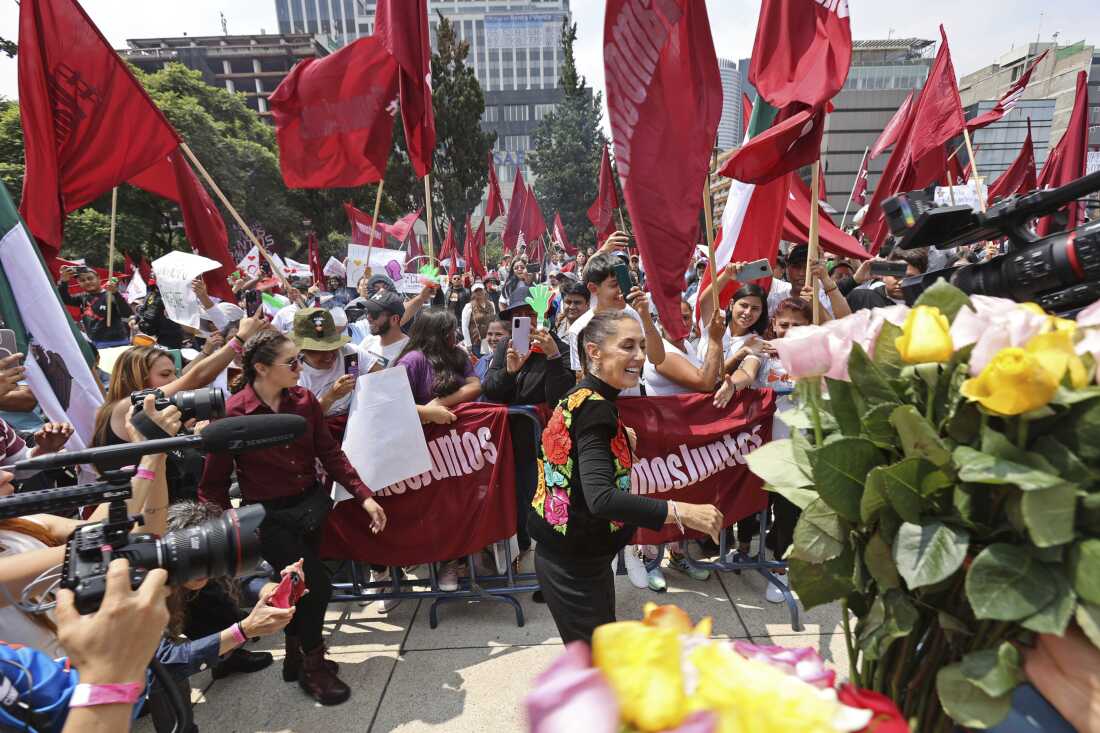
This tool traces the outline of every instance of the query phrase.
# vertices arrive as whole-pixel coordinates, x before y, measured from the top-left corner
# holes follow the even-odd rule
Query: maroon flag
[[[1008,112],[1016,106],[1028,84],[1035,69],[1049,51],[1049,48],[1034,60],[1018,80],[1014,82],[991,110],[966,122],[966,128],[971,133],[1000,119]]]
[[[1033,144],[1031,126],[1029,117],[1028,122],[1028,131],[1019,154],[1012,164],[988,189],[988,197],[991,202],[1017,194],[1027,192],[1037,188],[1037,182],[1036,163]]]
[[[412,230],[414,223],[419,219],[422,209],[406,215],[390,226],[379,220],[374,235],[374,245],[384,246],[383,236],[390,236],[397,240],[399,244],[403,244]],[[344,207],[352,229],[351,242],[358,244],[371,244],[372,232],[372,220],[370,215],[358,209],[349,203],[345,203]]]
[[[392,143],[393,117],[396,110],[392,103],[397,94],[398,65],[376,37],[361,38],[328,57],[299,61],[269,99],[275,122],[281,171],[286,185],[292,188],[352,187],[377,182],[383,178]]]
[[[485,217],[488,217],[490,224],[504,212],[504,206],[494,160],[493,153],[489,151],[488,158],[489,190],[485,213]]]
[[[1077,77],[1075,102],[1063,137],[1049,154],[1037,182],[1038,187],[1045,188],[1058,187],[1085,175],[1089,132],[1089,118],[1088,84],[1086,72],[1080,71]],[[1045,236],[1062,228],[1054,215],[1038,219],[1037,230],[1038,236]],[[1084,213],[1084,207],[1076,201],[1067,207],[1068,217],[1066,228],[1074,228],[1080,223]]]
[[[309,231],[307,235],[308,258],[308,262],[314,283],[319,284],[324,283],[324,278],[323,267],[320,259],[319,244],[315,232]]]
[[[509,205],[502,237],[504,251],[515,251],[519,235],[523,232],[524,224],[524,212],[527,190],[523,180],[521,168],[517,168],[513,188],[512,195]]]
[[[525,240],[529,243],[542,237],[547,231],[547,226],[533,189],[528,188],[525,202],[523,232]]]
[[[960,99],[946,34],[941,24],[941,45],[924,87],[914,106],[910,158],[918,162],[935,148],[944,146],[949,140],[962,132],[965,126],[965,118]]]
[[[619,205],[607,145],[603,149],[599,177],[599,186],[598,195],[595,201],[588,210],[587,215],[596,230],[598,241],[604,241],[615,231],[614,212]]]
[[[861,207],[866,204],[866,192],[868,187],[869,171],[868,173],[869,156],[865,156],[861,167],[857,173],[857,177],[852,194],[852,202]]]
[[[25,170],[20,212],[49,262],[57,256],[66,214],[88,204],[120,184],[160,162],[176,150],[181,141],[175,131],[75,0],[22,0],[19,10],[18,94],[24,140]]]
[[[896,142],[908,118],[916,91],[911,91],[893,115],[869,151],[868,158],[873,160]]]
[[[614,139],[617,168],[654,302],[671,339],[685,338],[687,330],[679,313],[686,272],[699,237],[700,196],[705,182],[722,107],[721,81],[704,0],[667,0],[643,5],[635,0],[608,0],[605,13],[604,59],[609,117]]]
[[[753,109],[753,105],[748,95],[744,92],[742,92],[742,110],[743,128],[746,132],[749,128]],[[739,145],[742,141],[738,141]]]
[[[427,14],[427,0],[377,0],[375,14],[375,35],[397,63],[400,69],[398,84],[399,103],[408,151],[417,176],[422,177],[431,172],[433,151],[436,145],[436,134],[432,99],[430,53],[430,35]]]
[[[762,0],[749,75],[750,81],[764,100],[778,108],[784,108],[796,103],[813,107],[820,106],[839,92],[848,76],[852,53],[852,42],[847,0]]]
[[[796,173],[792,171],[790,175],[790,184],[787,207],[781,237],[787,241],[808,244],[809,240],[810,210],[811,190]],[[856,239],[838,228],[823,208],[818,207],[819,241],[821,249],[841,257],[867,259],[869,255]]]
[[[487,275],[487,271],[481,260],[481,253],[485,245],[485,228],[486,220],[484,216],[480,222],[476,233],[471,236],[470,243],[467,253],[467,270],[482,278]],[[469,215],[467,219],[469,222]]]
[[[453,260],[457,259],[456,243],[454,235],[453,220],[449,220],[447,231],[441,250],[438,254],[438,258],[441,262],[449,258]]]
[[[568,256],[575,256],[578,252],[577,248],[571,244],[567,236],[560,216],[560,212],[555,212],[553,227],[553,234],[554,238],[560,245]]]
[[[825,119],[826,107],[796,109],[799,105],[793,105],[782,110],[773,125],[763,132],[752,137],[725,162],[719,172],[723,176],[750,183],[762,184],[769,182],[801,167],[811,164],[819,158]]]

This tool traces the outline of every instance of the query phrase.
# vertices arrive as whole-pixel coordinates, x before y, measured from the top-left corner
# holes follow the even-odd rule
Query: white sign
[[[977,212],[981,207],[976,181],[972,179],[965,186],[937,187],[934,194],[934,202],[940,206],[969,206]],[[981,187],[981,194],[982,200],[988,200],[987,186],[983,183]]]
[[[168,318],[176,323],[193,328],[199,328],[200,315],[204,311],[190,285],[195,278],[208,271],[216,270],[222,265],[218,262],[202,256],[180,251],[173,251],[154,261],[152,267]]]
[[[423,290],[424,286],[419,273],[406,273],[403,273],[402,280],[396,284],[400,291],[407,294],[418,294]]]
[[[384,274],[396,280],[393,273],[399,273],[404,270],[407,253],[403,250],[393,250],[376,246],[372,248],[365,245],[349,244],[346,265],[346,280],[348,287],[356,288],[368,264],[373,274]]]
[[[1100,151],[1087,151],[1086,168],[1086,174],[1090,174],[1100,170]]]
[[[560,44],[560,32],[562,24],[562,16],[557,14],[526,14],[516,13],[507,15],[485,15],[484,22],[486,47],[491,49],[532,48],[557,48]]]
[[[397,482],[431,470],[431,459],[405,367],[400,365],[359,377],[354,391],[342,448],[363,481],[372,490],[377,491]],[[333,500],[340,501],[353,497],[343,487],[336,485],[333,490]]]
[[[241,261],[237,265],[238,269],[249,278],[256,277],[261,274],[261,266],[263,258],[257,247],[253,246]],[[276,275],[286,276],[287,267],[278,254],[271,253],[271,257],[277,269]]]
[[[323,268],[323,274],[327,277],[346,277],[346,268],[342,262],[331,256]]]

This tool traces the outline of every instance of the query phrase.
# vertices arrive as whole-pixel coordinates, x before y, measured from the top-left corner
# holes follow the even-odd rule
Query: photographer
[[[845,293],[850,307],[853,312],[858,310],[904,304],[904,294],[902,290],[903,277],[887,275],[876,281],[872,279],[871,264],[876,260],[865,260],[859,267],[851,278],[842,278],[837,284],[841,292]],[[907,266],[905,277],[920,275],[926,271],[928,266],[928,255],[925,249],[902,250],[894,249],[886,259],[890,262],[904,262]]]
[[[57,289],[62,301],[67,305],[79,308],[81,312],[81,325],[91,341],[99,348],[129,344],[130,336],[127,320],[132,314],[130,307],[117,292],[117,281],[111,280],[104,289],[97,273],[92,268],[65,266],[60,271],[61,278]],[[74,275],[83,291],[82,295],[72,296],[69,292],[69,281]],[[107,304],[111,301],[112,317],[110,326],[106,324]]]

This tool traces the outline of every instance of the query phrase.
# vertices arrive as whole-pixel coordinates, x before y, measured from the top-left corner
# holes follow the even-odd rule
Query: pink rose
[[[971,297],[974,309],[963,307],[959,312],[951,326],[951,334],[956,350],[974,343],[974,347],[969,366],[971,375],[976,376],[992,359],[997,352],[1006,347],[1022,347],[1046,325],[1047,318],[1024,308],[1013,301],[1007,299],[976,295]]]
[[[563,654],[544,672],[536,678],[534,687],[525,700],[530,733],[573,733],[577,728],[578,721],[583,721],[585,730],[595,733],[616,733],[620,728],[618,704],[613,691],[599,670],[592,665],[589,647],[582,642],[572,642],[566,646]]]
[[[790,648],[768,645],[758,645],[738,640],[733,642],[734,650],[745,658],[764,662],[779,668],[806,683],[821,689],[831,689],[835,683],[835,672],[826,669],[824,661],[816,651],[809,647]]]
[[[551,526],[559,526],[567,524],[568,520],[569,496],[559,488],[554,487],[548,492],[544,506],[544,518]]]
[[[1100,299],[1078,313],[1076,320],[1079,327],[1100,326]]]
[[[862,309],[846,317],[830,321],[823,326],[829,333],[829,347],[831,359],[831,366],[825,377],[849,382],[848,365],[852,344],[857,343],[870,354],[874,342],[882,326],[882,318],[876,319],[872,309]]]
[[[790,329],[785,337],[771,342],[775,347],[784,368],[792,380],[824,375],[831,368],[832,360],[829,342],[829,331],[819,326],[801,326]]]

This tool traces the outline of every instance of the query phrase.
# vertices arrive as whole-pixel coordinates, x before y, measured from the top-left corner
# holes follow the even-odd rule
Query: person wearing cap
[[[480,282],[475,282],[471,288],[470,300],[462,308],[460,321],[464,342],[472,355],[478,358],[482,357],[482,343],[487,336],[489,325],[497,316],[496,308],[489,299],[485,286]]]
[[[364,317],[359,321],[351,324],[350,329],[361,353],[366,353],[368,362],[362,368],[362,372],[372,371],[377,368],[385,368],[392,365],[410,339],[402,330],[402,325],[408,320],[408,310],[406,306],[413,302],[405,303],[397,293],[384,290],[363,301]]]
[[[338,441],[342,438],[361,360],[366,363],[367,357],[337,327],[332,312],[318,307],[300,309],[295,315],[291,337],[300,350],[302,364],[299,376],[299,385],[308,390],[318,399],[330,430]]]
[[[804,244],[796,244],[788,253],[786,260],[788,277],[786,281],[773,279],[768,296],[767,304],[769,317],[774,314],[777,306],[787,298],[803,296],[805,283],[808,253],[808,246]],[[826,320],[842,317],[850,313],[847,302],[826,270],[823,263],[819,262],[812,269],[822,284],[819,297]]]

